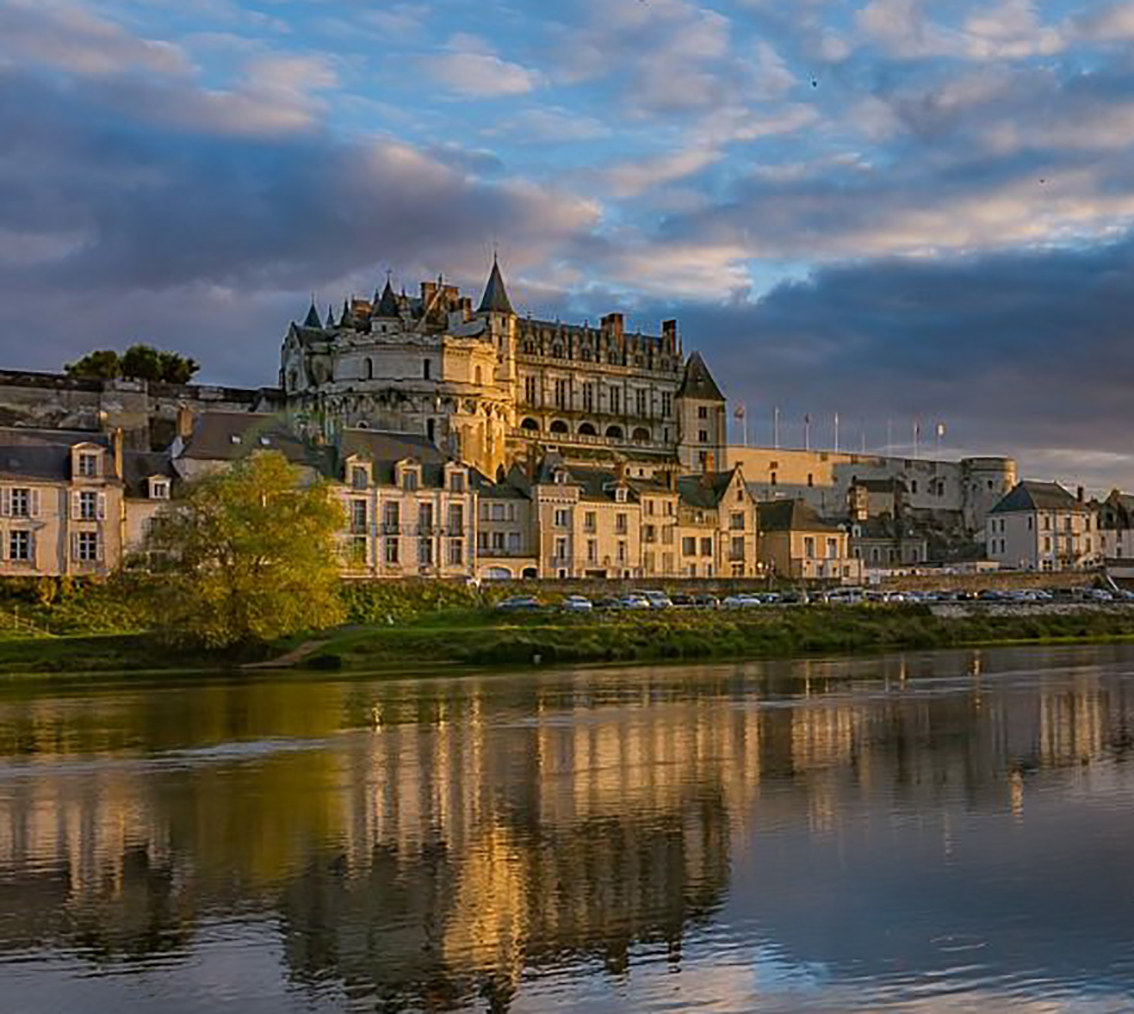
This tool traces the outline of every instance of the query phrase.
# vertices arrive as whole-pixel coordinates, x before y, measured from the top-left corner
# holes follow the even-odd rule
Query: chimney
[[[111,433],[111,448],[112,452],[114,476],[120,480],[124,479],[124,463],[123,459],[124,439],[124,432],[122,426],[116,426]]]
[[[1081,485],[1077,487],[1076,498],[1079,503],[1085,502],[1085,488]]]
[[[623,460],[619,460],[617,463],[616,470],[617,480],[620,485],[625,484],[627,476],[627,463]]]
[[[421,293],[422,307],[423,311],[428,308],[436,292],[437,286],[435,282],[429,281],[423,281],[421,284]]]
[[[603,317],[601,321],[602,329],[618,339],[622,338],[624,326],[623,315],[619,312],[613,312]]]
[[[665,346],[671,351],[676,350],[677,336],[677,321],[673,319],[662,321],[662,335]]]
[[[187,405],[180,405],[177,410],[176,431],[176,435],[184,440],[188,440],[192,433],[194,418],[192,411]]]

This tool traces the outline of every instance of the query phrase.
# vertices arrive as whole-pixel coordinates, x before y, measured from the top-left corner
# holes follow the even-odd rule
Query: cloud
[[[433,78],[455,93],[471,97],[492,98],[525,94],[539,87],[543,81],[542,73],[504,60],[487,50],[483,41],[474,36],[460,35],[453,37],[444,51],[425,60],[424,65]]]

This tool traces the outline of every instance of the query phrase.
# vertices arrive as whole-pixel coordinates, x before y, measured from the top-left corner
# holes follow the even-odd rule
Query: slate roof
[[[126,497],[149,499],[148,478],[155,476],[163,476],[173,481],[177,479],[170,454],[166,452],[140,452],[126,450],[123,455],[123,475]]]
[[[398,300],[388,278],[380,297],[376,301],[376,306],[372,315],[381,318],[400,318],[400,310]]]
[[[1089,511],[1088,506],[1080,501],[1072,494],[1057,483],[1022,480],[994,506],[990,513],[994,514],[1043,510],[1054,510]]]
[[[341,454],[343,458],[356,455],[375,462],[394,462],[412,457],[424,463],[433,464],[448,461],[447,457],[425,435],[357,428],[350,428],[343,431],[341,439]]]
[[[733,478],[735,470],[723,472],[711,472],[678,477],[678,490],[681,504],[707,509],[716,509]]]
[[[725,399],[699,352],[693,352],[686,364],[683,378],[677,396],[692,399],[725,402]]]
[[[304,327],[315,329],[322,329],[323,323],[319,316],[318,312],[313,301],[312,302],[303,324]]]
[[[0,443],[0,476],[7,478],[61,482],[69,479],[71,447],[64,444],[35,444],[29,443],[10,445]]]
[[[206,412],[195,418],[193,429],[182,452],[183,457],[195,460],[235,461],[245,457],[254,450],[275,450],[283,453],[290,463],[313,465],[311,449],[289,430],[285,421],[276,416],[264,414],[221,412]]]
[[[495,257],[492,269],[478,312],[498,312],[510,314],[514,313],[513,309],[507,295],[502,275]]]
[[[768,532],[804,531],[808,532],[833,533],[841,532],[840,528],[823,520],[803,500],[783,499],[758,503],[760,531]]]

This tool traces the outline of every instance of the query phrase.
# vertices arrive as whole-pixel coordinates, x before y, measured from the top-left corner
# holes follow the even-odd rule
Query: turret
[[[683,379],[676,396],[676,407],[679,425],[679,454],[682,465],[692,471],[704,471],[710,461],[717,467],[726,468],[727,424],[726,401],[700,354],[695,351],[686,363]]]

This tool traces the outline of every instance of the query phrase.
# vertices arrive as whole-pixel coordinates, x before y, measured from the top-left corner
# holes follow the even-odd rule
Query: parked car
[[[675,604],[665,592],[656,590],[647,590],[640,593],[648,602],[651,608],[658,609],[670,608]]]
[[[743,594],[729,595],[723,600],[722,605],[726,608],[747,608],[758,607],[762,604],[760,599],[756,595]]]
[[[573,612],[583,612],[590,613],[593,609],[593,604],[589,599],[581,595],[574,594],[566,597],[562,602],[561,607],[564,611]]]
[[[497,611],[512,612],[535,610],[542,608],[542,602],[537,598],[533,596],[512,596],[497,603],[496,607]]]
[[[613,597],[605,597],[593,602],[594,609],[610,610],[614,610],[622,608],[622,604],[621,599]]]
[[[699,608],[710,608],[715,609],[719,607],[720,603],[719,599],[712,595],[706,594],[693,595],[693,604]],[[1134,592],[1131,596],[1134,597]]]
[[[1114,601],[1114,597],[1110,591],[1100,588],[1088,589],[1088,595],[1090,600],[1098,602],[1110,602]]]
[[[674,607],[681,608],[688,608],[696,605],[695,597],[691,595],[678,593],[671,596],[671,602]]]
[[[652,608],[650,602],[644,595],[637,593],[628,593],[620,599],[620,608],[636,610],[647,610]]]

